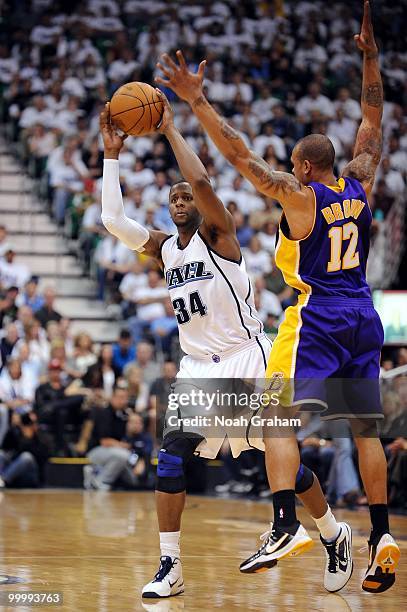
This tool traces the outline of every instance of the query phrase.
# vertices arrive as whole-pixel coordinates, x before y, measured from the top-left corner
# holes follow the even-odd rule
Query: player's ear
[[[303,165],[303,169],[305,173],[305,174],[309,174],[311,171],[311,165],[309,161],[310,160],[304,160]]]

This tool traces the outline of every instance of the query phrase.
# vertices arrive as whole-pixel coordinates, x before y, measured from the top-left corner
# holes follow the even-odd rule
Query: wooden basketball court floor
[[[354,531],[354,547],[355,568],[351,581],[340,594],[327,594],[322,585],[324,555],[315,526],[303,510],[299,509],[299,517],[316,542],[314,548],[300,557],[282,561],[277,567],[259,575],[241,575],[238,570],[238,564],[258,547],[260,534],[267,529],[271,510],[269,503],[189,496],[183,520],[182,555],[186,590],[184,595],[164,600],[141,600],[140,593],[142,587],[157,571],[159,552],[153,493],[91,492],[56,490],[37,491],[6,491],[0,493],[0,599],[6,591],[63,591],[64,602],[61,607],[40,607],[35,609],[98,612],[122,612],[148,610],[156,612],[234,611],[300,611],[304,610],[338,612],[366,610],[373,612],[393,612],[407,608],[407,562],[403,556],[407,534],[407,517],[392,516],[393,533],[402,549],[402,557],[395,587],[380,596],[363,593],[360,585],[368,554],[358,551],[365,544],[368,530],[368,512],[364,509],[356,512],[336,511],[337,518],[350,521]],[[25,580],[17,584],[4,584],[5,576],[13,576]],[[34,609],[19,605],[19,611]],[[3,605],[0,610],[17,610]]]

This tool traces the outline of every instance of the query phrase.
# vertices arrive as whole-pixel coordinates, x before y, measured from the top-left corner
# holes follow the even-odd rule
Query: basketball
[[[155,89],[148,84],[141,82],[130,82],[120,87],[114,94],[110,103],[110,111],[112,122],[120,129],[127,134],[137,136],[145,135],[151,133],[160,121],[162,116],[163,109],[163,105]]]

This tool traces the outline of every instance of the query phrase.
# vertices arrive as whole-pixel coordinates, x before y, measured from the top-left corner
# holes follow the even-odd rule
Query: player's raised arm
[[[302,204],[305,199],[309,197],[309,191],[291,174],[283,172],[273,171],[265,161],[248,148],[240,136],[216,111],[204,96],[202,88],[205,64],[204,60],[195,74],[189,71],[181,51],[177,51],[178,65],[166,53],[162,57],[162,62],[157,65],[167,79],[157,77],[156,81],[170,88],[182,99],[189,103],[194,113],[218,149],[231,164],[236,167],[243,176],[252,183],[258,191],[278,200],[285,206]]]
[[[353,159],[344,169],[343,174],[359,179],[365,190],[369,193],[373,186],[376,169],[380,161],[382,148],[382,131],[381,126],[383,107],[383,86],[379,67],[378,50],[375,42],[369,2],[367,0],[364,4],[364,15],[360,34],[355,36],[355,40],[358,46],[363,52],[363,75],[361,100],[362,120],[357,135]]]
[[[121,136],[111,122],[108,102],[105,109],[100,115],[100,130],[103,138],[104,148],[104,162],[102,188],[102,221],[108,231],[119,239],[129,248],[146,254],[160,260],[160,245],[167,236],[164,232],[150,231],[125,215],[119,177],[119,154],[126,136]]]
[[[221,233],[235,235],[235,225],[231,214],[224,206],[220,199],[216,195],[213,189],[207,172],[202,162],[174,125],[173,112],[166,97],[161,91],[157,90],[158,91],[164,105],[164,111],[162,120],[157,130],[165,135],[175,155],[181,173],[183,177],[191,186],[193,192],[195,204],[203,218],[204,222],[207,226],[216,228]]]

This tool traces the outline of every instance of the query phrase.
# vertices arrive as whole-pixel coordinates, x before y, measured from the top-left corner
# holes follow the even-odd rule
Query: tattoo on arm
[[[292,175],[288,173],[270,170],[271,169],[265,161],[260,158],[254,158],[249,163],[249,169],[252,175],[257,178],[264,189],[272,188],[276,190],[280,190],[285,196],[301,189],[301,186],[298,180]]]
[[[238,132],[234,129],[221,117],[215,112],[215,116],[208,125],[207,132],[220,150],[231,163],[235,164],[236,158],[248,151],[246,146],[240,136]],[[205,113],[205,107],[212,109],[208,101],[202,93],[192,104],[192,108],[196,111],[198,109]],[[218,129],[224,141],[215,133]],[[211,130],[213,130],[213,135],[211,134]],[[219,138],[219,144],[217,141]]]
[[[204,105],[208,105],[208,102],[203,94],[202,94],[194,101],[192,105],[195,107],[203,106]]]
[[[222,121],[221,126],[221,132],[224,137],[229,140],[239,140],[240,138],[239,134],[230,126],[224,121]]]
[[[373,183],[376,169],[377,165],[373,160],[371,155],[367,153],[362,153],[346,165],[342,173],[342,176],[348,176],[354,178],[358,180],[362,183]]]
[[[369,106],[376,108],[380,108],[383,104],[383,88],[381,83],[378,81],[368,85],[363,89],[362,94],[362,100]]]
[[[366,127],[362,124],[358,131],[354,156],[356,157],[362,153],[366,153],[370,155],[373,162],[377,165],[380,161],[382,149],[382,136],[380,128],[370,127]]]
[[[382,148],[382,140],[381,129],[369,126],[365,126],[362,124],[358,132],[354,154],[354,158],[346,167],[343,172],[343,176],[350,176],[358,180],[363,183],[373,183],[375,175],[376,169],[380,161]]]
[[[226,121],[220,118],[220,130],[222,134],[226,139],[231,140],[236,140],[240,139],[239,134],[232,127],[228,125]],[[194,108],[205,106],[209,106],[208,101],[202,93],[192,104]]]

